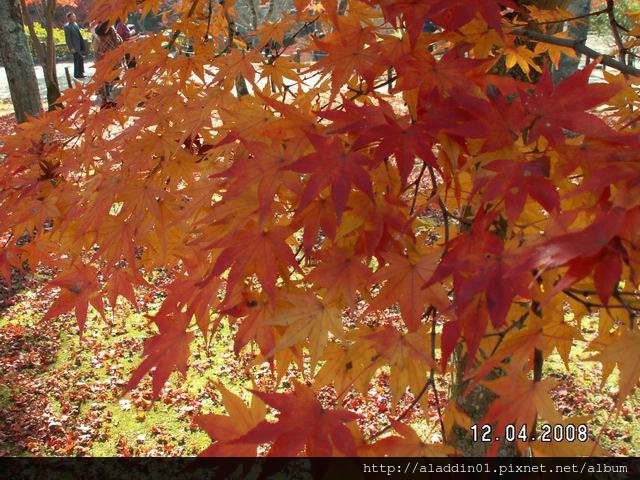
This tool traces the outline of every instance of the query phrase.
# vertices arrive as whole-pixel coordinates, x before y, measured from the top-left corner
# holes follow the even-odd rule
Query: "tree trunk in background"
[[[0,59],[4,65],[17,122],[21,123],[27,121],[27,115],[38,116],[42,109],[38,85],[32,57],[23,28],[18,6],[18,0],[0,0]]]
[[[251,14],[251,21],[250,30],[253,31],[257,29],[259,21],[258,20],[258,16],[256,6],[254,2],[256,1],[254,0],[248,0],[249,9]]]
[[[53,17],[56,5],[56,0],[42,0],[42,14],[47,32],[47,42],[44,46],[37,36],[34,26],[34,22],[29,12],[26,4],[26,0],[20,0],[21,7],[24,21],[28,28],[33,45],[39,60],[43,69],[47,93],[47,100],[50,111],[58,105],[57,100],[61,95],[57,77],[56,65],[55,48],[53,34]]]
[[[55,48],[55,42],[53,29],[53,25],[57,0],[49,0],[46,2],[45,27],[47,32],[46,53],[46,67],[45,76],[47,88],[47,98],[50,111],[58,104],[57,100],[61,95],[57,75],[57,66]]]
[[[552,75],[554,82],[558,82],[574,73],[577,69],[579,64],[580,58],[572,58],[563,54],[560,61],[558,70],[553,70]],[[585,18],[581,22],[573,23],[568,30],[570,38],[586,41],[589,28],[589,18]],[[585,15],[591,12],[591,0],[572,0],[566,8],[576,16]]]

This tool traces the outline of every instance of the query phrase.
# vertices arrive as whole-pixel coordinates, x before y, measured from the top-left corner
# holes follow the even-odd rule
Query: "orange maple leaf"
[[[307,456],[331,456],[336,451],[348,456],[355,456],[356,450],[353,436],[345,424],[357,419],[358,415],[343,409],[324,409],[311,389],[297,381],[294,381],[295,390],[289,394],[268,393],[252,390],[252,392],[267,404],[281,411],[277,423],[264,421],[234,442],[239,444],[244,443],[253,444],[272,443],[269,456],[294,456],[304,450]]]
[[[51,306],[43,318],[44,321],[75,309],[75,315],[82,335],[87,318],[88,305],[92,305],[103,317],[105,313],[103,300],[98,281],[98,275],[97,271],[94,267],[85,265],[78,265],[58,275],[50,282],[46,288],[60,287],[61,291],[58,297]]]
[[[223,403],[228,415],[209,414],[196,417],[195,422],[215,441],[207,448],[201,452],[198,456],[229,457],[239,456],[246,457],[257,455],[257,445],[248,443],[233,443],[233,441],[243,436],[253,429],[263,421],[266,414],[266,407],[257,395],[253,396],[249,408],[242,399],[227,389],[221,383],[215,383],[216,387],[222,396]]]

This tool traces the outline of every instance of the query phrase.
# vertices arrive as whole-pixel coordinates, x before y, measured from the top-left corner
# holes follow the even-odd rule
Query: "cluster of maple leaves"
[[[389,424],[397,434],[384,438],[363,435],[352,410],[323,407],[315,392],[331,383],[340,402],[351,390],[365,394],[374,372],[386,368],[395,403],[408,391],[420,402],[436,377],[457,371],[473,385],[481,383],[498,395],[482,422],[534,426],[539,418],[555,423],[565,422],[548,393],[554,382],[540,377],[541,361],[556,350],[566,362],[586,314],[599,314],[599,337],[588,345],[605,376],[619,368],[619,408],[640,379],[636,296],[640,219],[637,118],[638,94],[632,79],[606,72],[604,83],[590,83],[596,61],[555,85],[549,71],[570,48],[522,39],[522,23],[542,31],[572,14],[561,10],[522,9],[508,0],[351,0],[342,15],[335,0],[295,0],[296,10],[274,23],[262,23],[240,49],[234,39],[233,2],[177,1],[172,36],[151,35],[106,54],[92,83],[64,92],[64,107],[20,127],[0,150],[0,230],[9,235],[0,252],[0,269],[6,277],[13,268],[41,264],[60,271],[49,286],[60,291],[45,319],[74,310],[82,331],[90,306],[101,314],[121,296],[136,305],[135,289],[146,284],[145,275],[160,267],[173,274],[160,310],[149,318],[159,333],[145,341],[143,359],[126,387],[133,388],[149,372],[156,398],[174,370],[186,375],[195,328],[209,339],[224,321],[236,327],[234,350],[255,349],[280,378],[292,363],[300,366],[300,379],[291,391],[254,389],[251,406],[222,389],[228,414],[203,416],[199,422],[215,441],[205,454],[256,455],[259,445],[269,444],[271,455],[455,454],[453,446],[425,444],[411,427],[395,419]],[[316,64],[299,64],[287,53],[264,58],[260,50],[274,40],[285,52],[292,33],[313,25],[326,35],[301,39],[303,50],[325,52]],[[95,19],[116,18],[134,10],[157,11],[160,1],[95,1]],[[119,91],[115,108],[97,110],[91,92],[105,81],[115,81]],[[441,426],[466,423],[455,398],[442,399]],[[501,61],[510,69],[543,72],[535,84],[494,73]],[[403,324],[391,325],[376,321],[378,312],[399,308]],[[137,67],[123,72],[112,68],[126,51],[137,59]],[[367,304],[357,321],[347,321],[342,312]],[[506,376],[486,382],[486,374],[503,367]],[[436,33],[421,32],[427,18],[439,27]],[[519,442],[518,449],[540,451],[540,444]],[[250,94],[238,94],[238,81],[246,83]]]

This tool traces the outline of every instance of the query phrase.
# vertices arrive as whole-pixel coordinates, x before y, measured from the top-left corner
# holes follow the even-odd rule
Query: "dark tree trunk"
[[[41,104],[38,85],[32,56],[28,46],[20,15],[18,0],[0,0],[0,61],[4,65],[16,118],[18,123],[26,122],[27,116],[39,116],[41,109]]]

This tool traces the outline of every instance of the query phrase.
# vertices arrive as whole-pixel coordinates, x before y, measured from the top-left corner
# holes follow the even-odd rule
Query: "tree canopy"
[[[93,311],[101,315],[121,297],[136,305],[135,290],[153,270],[164,269],[170,277],[160,311],[148,315],[158,333],[146,341],[142,361],[132,373],[129,390],[150,374],[155,397],[173,372],[188,375],[191,342],[197,333],[212,341],[221,324],[233,327],[236,353],[253,352],[256,366],[267,362],[274,374],[273,385],[253,388],[251,404],[220,386],[227,415],[203,415],[198,424],[212,436],[210,455],[255,455],[267,443],[270,455],[448,455],[457,452],[448,440],[454,426],[469,428],[455,396],[437,399],[442,443],[425,443],[403,419],[441,376],[458,373],[467,390],[480,383],[496,395],[481,422],[533,433],[538,422],[567,423],[549,395],[554,380],[541,376],[544,359],[556,350],[566,362],[573,345],[583,341],[578,327],[586,316],[597,318],[599,336],[589,344],[587,361],[601,363],[604,377],[619,370],[618,409],[636,387],[640,374],[637,290],[640,240],[640,185],[637,74],[626,56],[603,56],[557,31],[557,24],[582,21],[560,7],[521,6],[509,0],[354,0],[294,1],[294,9],[271,21],[263,21],[237,39],[235,0],[171,2],[175,19],[168,34],[152,34],[106,54],[90,83],[64,92],[59,101],[65,106],[19,127],[0,149],[0,230],[5,234],[0,256],[0,273],[43,265],[58,272],[49,286],[60,290],[45,319],[73,311],[82,330]],[[382,432],[368,432],[349,401],[354,391],[367,397],[370,378],[381,368],[388,370],[393,402],[409,404]],[[93,20],[124,18],[131,12],[158,13],[161,1],[95,0]],[[587,57],[587,66],[556,84],[550,75],[562,55]],[[97,108],[91,96],[105,82],[113,82],[119,93],[112,108]],[[517,451],[542,455],[547,446],[526,436],[515,441]],[[126,52],[137,59],[135,69],[114,69]],[[575,454],[598,451],[591,440],[573,446]],[[281,381],[291,366],[296,372],[290,386]],[[438,28],[434,33],[422,31],[427,19]],[[261,52],[269,45],[278,46],[269,57]],[[318,62],[304,60],[317,51]],[[248,94],[238,94],[243,80]]]

